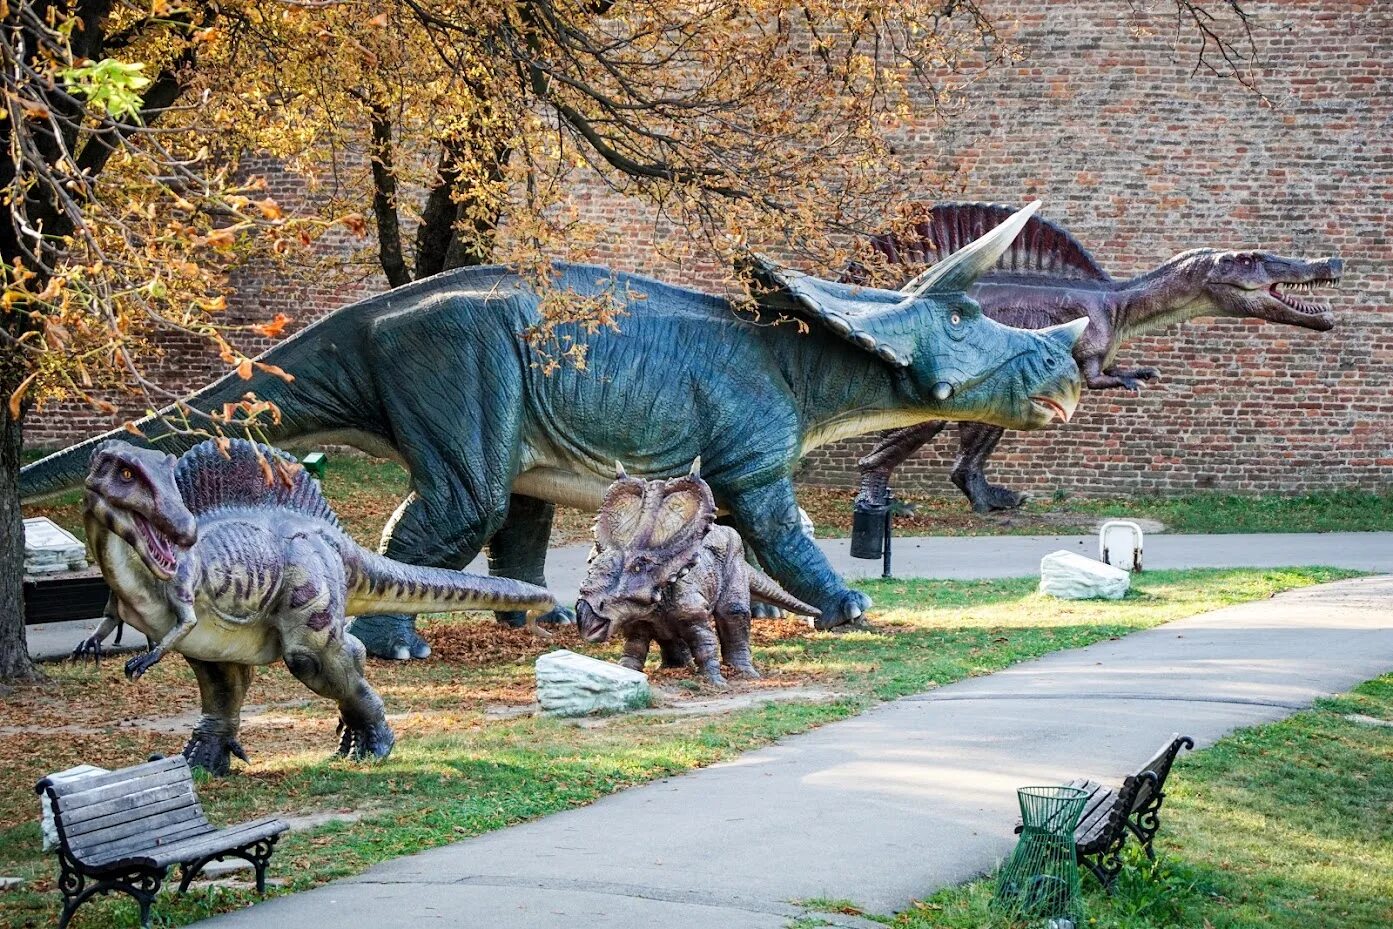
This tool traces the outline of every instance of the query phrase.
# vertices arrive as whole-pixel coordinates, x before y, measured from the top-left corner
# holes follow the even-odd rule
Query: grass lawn
[[[1299,496],[1269,495],[1248,496],[1202,493],[1180,497],[1115,500],[1064,499],[1031,501],[1021,511],[985,516],[974,514],[962,496],[903,495],[916,509],[916,515],[896,519],[896,532],[921,535],[1090,534],[1098,520],[1113,517],[1157,519],[1174,533],[1305,532],[1393,530],[1393,493],[1337,491]],[[408,491],[405,471],[390,461],[340,454],[332,457],[324,487],[346,527],[363,543],[375,549],[382,527]],[[798,490],[800,503],[810,514],[819,537],[832,538],[848,536],[853,490],[803,485]],[[590,541],[594,513],[558,507],[552,544]],[[46,515],[81,536],[80,495],[73,493],[41,505],[27,508],[26,515]]]
[[[360,811],[364,817],[287,835],[271,864],[289,891],[360,871],[376,862],[582,804],[618,789],[715,762],[778,738],[854,714],[878,700],[921,691],[1063,648],[1075,647],[1208,610],[1355,573],[1328,569],[1147,572],[1121,602],[1059,602],[1033,594],[1034,580],[869,582],[877,631],[835,635],[815,633],[794,620],[756,623],[756,660],[766,679],[738,688],[755,694],[801,685],[830,691],[824,700],[762,703],[713,716],[633,715],[586,727],[517,713],[533,698],[532,660],[557,644],[613,658],[618,650],[584,648],[567,632],[546,643],[487,622],[438,619],[423,625],[436,653],[429,662],[373,663],[369,676],[386,701],[400,741],[388,762],[367,766],[330,759],[336,713],[331,703],[313,697],[281,668],[262,669],[251,690],[241,738],[254,760],[233,777],[201,785],[203,804],[215,823],[274,813]],[[0,874],[24,876],[24,888],[0,895],[0,927],[49,926],[57,910],[53,857],[39,855],[33,784],[41,775],[83,761],[114,767],[179,750],[197,714],[197,692],[187,667],[173,656],[132,685],[113,659],[100,666],[49,665],[50,684],[15,690],[0,699],[0,763],[8,774],[0,784]],[[156,911],[174,925],[249,903],[255,895],[244,888],[199,887],[187,897],[161,896]],[[133,926],[136,907],[125,899],[108,898],[83,907],[75,927]],[[1262,794],[1270,779],[1263,776],[1226,816],[1254,828],[1273,799]],[[719,696],[680,672],[655,674],[673,701]]]
[[[1091,875],[1085,874],[1086,929],[1384,929],[1393,925],[1393,675],[1387,675],[1283,721],[1236,732],[1205,751],[1182,757],[1169,779],[1154,865],[1138,853],[1135,842],[1114,896],[1105,895]],[[986,879],[940,892],[884,923],[903,929],[986,929],[1003,925],[989,908],[993,885]],[[1385,721],[1385,725],[1355,720],[1354,715]]]

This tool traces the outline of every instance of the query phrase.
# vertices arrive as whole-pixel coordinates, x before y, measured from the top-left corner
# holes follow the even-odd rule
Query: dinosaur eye
[[[131,481],[133,478],[133,471],[129,468],[122,468],[120,472],[120,478],[124,481]]]
[[[956,326],[960,325],[961,321],[961,317],[959,313],[953,313],[950,317],[950,321],[952,325]]]

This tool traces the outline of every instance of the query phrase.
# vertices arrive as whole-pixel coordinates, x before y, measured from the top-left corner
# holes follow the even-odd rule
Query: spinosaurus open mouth
[[[177,562],[174,546],[167,537],[142,516],[132,513],[132,521],[145,544],[146,549],[154,564],[172,576],[176,568]]]
[[[1339,277],[1328,277],[1299,282],[1276,282],[1269,286],[1267,293],[1285,306],[1304,315],[1320,315],[1330,312],[1332,306],[1322,298],[1306,299],[1295,295],[1298,293],[1315,296],[1314,291],[1321,286],[1339,285]]]

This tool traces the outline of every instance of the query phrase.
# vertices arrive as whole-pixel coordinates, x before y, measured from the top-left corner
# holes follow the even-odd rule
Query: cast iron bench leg
[[[240,858],[252,864],[255,870],[255,881],[258,894],[265,896],[266,873],[271,855],[279,836],[274,836],[240,848],[218,852],[181,864],[181,880],[178,890],[180,894],[186,893],[191,883],[207,864],[230,857]]]
[[[114,877],[95,881],[88,885],[84,876],[63,859],[59,882],[64,901],[58,924],[58,929],[66,929],[73,915],[80,906],[92,897],[103,893],[122,892],[132,897],[139,905],[141,929],[150,929],[150,909],[167,872],[166,868],[139,869]]]

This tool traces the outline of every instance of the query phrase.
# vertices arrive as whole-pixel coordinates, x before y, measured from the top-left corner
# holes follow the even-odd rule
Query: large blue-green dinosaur
[[[832,283],[750,261],[764,318],[753,321],[727,299],[593,266],[556,264],[558,291],[619,300],[627,310],[619,331],[564,325],[557,333],[587,345],[586,366],[544,373],[522,333],[538,322],[538,295],[525,279],[502,267],[476,267],[441,274],[340,309],[270,351],[262,359],[294,374],[291,384],[260,374],[247,381],[232,374],[190,398],[195,409],[214,409],[251,391],[279,406],[283,418],[267,435],[272,442],[342,442],[401,460],[410,472],[412,492],[385,529],[382,553],[407,563],[462,568],[488,543],[492,573],[540,584],[554,503],[597,508],[618,459],[636,475],[661,478],[682,474],[699,455],[707,482],[767,571],[794,595],[820,609],[824,628],[852,622],[871,604],[868,597],[847,587],[801,528],[791,475],[806,450],[843,437],[930,420],[977,420],[1015,429],[1038,428],[1072,413],[1082,386],[1071,352],[1084,322],[1031,332],[1009,328],[988,319],[963,291],[995,262],[1033,211],[1034,204],[941,263],[910,294]],[[56,453],[23,469],[21,493],[27,501],[79,484],[93,449],[116,432]],[[429,654],[407,617],[370,616],[357,619],[352,630],[375,655],[402,658]],[[165,448],[188,444],[155,418],[140,427]],[[806,325],[768,326],[774,312],[795,316]]]

